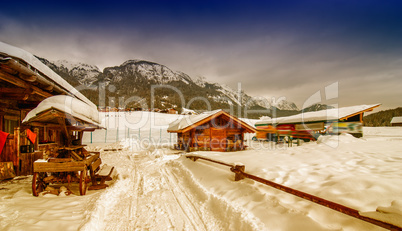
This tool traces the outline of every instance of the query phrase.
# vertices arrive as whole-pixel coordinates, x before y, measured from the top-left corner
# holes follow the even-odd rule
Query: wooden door
[[[226,151],[226,131],[225,129],[221,129],[211,128],[211,141],[210,143],[211,147],[211,151]]]

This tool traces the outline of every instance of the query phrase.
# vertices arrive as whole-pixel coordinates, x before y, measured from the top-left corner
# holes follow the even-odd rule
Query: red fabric
[[[27,136],[30,141],[34,144],[36,140],[36,135],[37,137],[36,133],[33,132],[29,129],[27,129]]]
[[[2,151],[6,141],[7,137],[7,136],[10,134],[2,131],[0,131],[0,155]]]

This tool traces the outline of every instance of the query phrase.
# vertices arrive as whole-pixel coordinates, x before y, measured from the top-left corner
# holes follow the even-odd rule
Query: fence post
[[[90,142],[92,145],[92,133],[94,132],[91,132],[90,138]]]
[[[242,164],[238,163],[240,164],[235,164],[234,168],[235,176],[235,181],[237,181],[241,180],[245,178],[243,174],[242,174],[245,170],[245,166],[246,165]]]

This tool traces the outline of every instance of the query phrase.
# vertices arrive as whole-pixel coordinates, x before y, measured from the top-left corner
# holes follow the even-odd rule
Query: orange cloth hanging
[[[33,132],[29,129],[27,129],[27,136],[30,141],[34,144],[35,143],[37,134]]]
[[[2,151],[6,141],[7,137],[7,136],[10,134],[2,131],[0,131],[0,155]]]

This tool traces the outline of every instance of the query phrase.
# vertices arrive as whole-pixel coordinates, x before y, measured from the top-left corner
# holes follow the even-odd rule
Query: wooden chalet
[[[402,117],[393,117],[390,123],[391,123],[391,126],[402,126]]]
[[[256,129],[252,126],[222,110],[217,110],[210,112],[205,112],[201,114],[185,116],[173,122],[169,125],[168,132],[174,133],[178,133],[178,142],[175,146],[176,149],[188,151],[195,151],[199,150],[210,151],[227,151],[242,150],[245,148],[244,141],[244,133],[255,133]]]
[[[363,124],[363,116],[364,112],[368,112],[380,106],[380,104],[375,104],[371,105],[363,105],[329,109],[320,111],[308,112],[286,117],[274,118],[263,118],[255,123],[257,134],[256,139],[261,140],[277,141],[285,137],[294,138],[292,139],[315,140],[321,134],[332,134],[349,133],[356,137],[363,137],[363,132],[362,128]]]
[[[9,166],[12,162],[13,169],[17,175],[27,175],[32,174],[34,161],[43,157],[43,153],[59,146],[63,130],[50,125],[36,126],[38,124],[23,125],[22,121],[29,112],[45,99],[57,95],[69,95],[91,106],[97,107],[63,79],[44,64],[33,55],[19,48],[0,42],[0,134],[5,140],[0,153],[0,165]],[[28,129],[37,136],[32,143],[28,138],[29,133]]]

